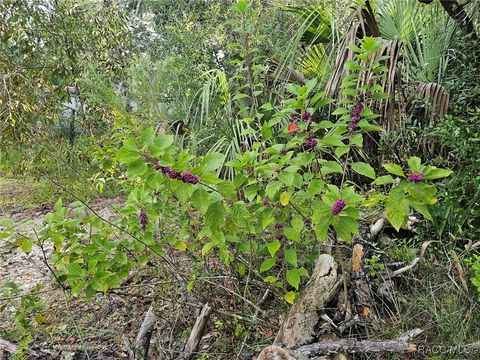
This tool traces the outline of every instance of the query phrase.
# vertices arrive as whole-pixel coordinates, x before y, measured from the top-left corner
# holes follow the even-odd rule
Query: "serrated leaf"
[[[290,172],[282,171],[278,176],[279,179],[284,185],[288,187],[292,185],[294,180],[294,173]]]
[[[376,178],[376,176],[374,168],[368,164],[363,162],[356,162],[352,164],[351,163],[351,168],[356,172],[361,175],[374,179]]]
[[[237,201],[237,197],[236,188],[233,182],[225,180],[226,181],[222,181],[217,184],[216,183],[217,188],[222,195],[226,198],[233,201]]]
[[[282,187],[283,186],[281,182],[279,181],[272,181],[268,183],[265,189],[266,195],[271,199],[273,199],[276,194]]]
[[[442,169],[432,166],[428,166],[424,169],[424,173],[425,179],[432,180],[443,178],[450,176],[452,173],[452,171],[448,169]]]
[[[400,188],[394,188],[390,193],[386,201],[385,208],[387,218],[395,229],[398,231],[401,227],[405,225],[409,212],[409,202],[405,197],[404,190]]]
[[[384,164],[383,167],[390,173],[401,177],[405,177],[405,175],[402,169],[399,165],[392,163],[387,163],[389,164]]]
[[[421,159],[418,157],[410,157],[412,158],[408,159],[408,163],[409,167],[412,172],[419,172],[421,167]]]
[[[297,267],[298,266],[297,261],[297,253],[295,249],[291,249],[291,248],[285,250],[284,254],[286,262],[295,267]]]
[[[269,258],[265,260],[264,260],[260,266],[260,273],[261,273],[265,272],[269,270],[273,267],[274,267],[276,263],[276,259],[274,258]]]
[[[288,291],[284,296],[285,301],[290,304],[294,304],[296,296],[296,293],[292,291]]]
[[[395,182],[394,178],[390,175],[384,175],[386,176],[381,176],[375,179],[376,180],[372,182],[372,184],[377,185],[382,185],[391,184]]]
[[[281,242],[278,240],[276,240],[267,244],[267,249],[271,256],[274,257],[276,253],[277,253],[281,246]]]
[[[217,230],[221,228],[225,223],[226,211],[224,206],[222,202],[218,201],[210,205],[205,215],[205,224],[213,230]]]

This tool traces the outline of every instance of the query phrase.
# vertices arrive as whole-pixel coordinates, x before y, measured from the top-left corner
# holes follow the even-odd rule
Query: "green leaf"
[[[382,185],[391,184],[395,182],[394,178],[390,175],[384,175],[386,176],[381,176],[375,179],[376,180],[372,182],[372,184],[377,185]]]
[[[292,185],[294,180],[294,173],[290,172],[282,171],[278,176],[279,180],[287,187]]]
[[[14,223],[13,220],[7,218],[4,218],[0,219],[0,226],[9,229],[14,227]]]
[[[286,249],[284,253],[286,262],[295,267],[297,267],[297,253],[295,249]]]
[[[236,188],[233,182],[225,180],[226,181],[222,181],[217,184],[216,183],[217,188],[222,195],[226,198],[233,201],[237,201],[237,197]]]
[[[300,242],[301,238],[300,235],[300,231],[297,230],[292,227],[285,227],[283,231],[284,234],[289,240],[297,242]]]
[[[324,189],[325,185],[324,181],[323,180],[315,179],[311,181],[310,181],[308,185],[307,192],[308,196],[313,196],[319,193]]]
[[[408,161],[408,163],[409,167],[412,172],[419,172],[421,168],[421,159],[418,157],[411,157]]]
[[[292,291],[288,291],[284,296],[285,301],[290,304],[294,304],[296,295],[296,293]]]
[[[201,214],[205,214],[210,204],[210,195],[207,191],[202,188],[197,188],[191,197],[191,200],[195,207]]]
[[[376,178],[376,176],[374,168],[368,164],[363,162],[356,162],[352,164],[351,163],[351,168],[356,172],[361,175],[374,179]]]
[[[119,162],[127,164],[127,165],[141,158],[140,153],[135,149],[132,150],[132,148],[133,147],[124,145],[117,153],[117,158]]]
[[[142,159],[138,159],[138,160],[129,163],[128,168],[128,174],[131,176],[140,176],[146,173],[148,169],[148,166],[146,162]]]
[[[280,203],[284,206],[288,205],[288,204],[290,200],[290,194],[287,192],[282,192],[280,195],[280,200],[279,198]]]
[[[18,247],[19,246],[25,253],[29,253],[32,250],[33,244],[32,240],[31,240],[27,238],[23,237],[17,240]]]
[[[387,163],[389,164],[384,164],[383,167],[390,173],[401,177],[405,177],[405,175],[402,169],[399,165],[392,163]]]
[[[321,162],[322,166],[321,171],[322,175],[324,175],[332,173],[343,173],[343,169],[340,164],[335,161],[331,161],[323,160]]]
[[[115,262],[116,262],[123,265],[128,263],[128,258],[126,254],[122,251],[118,253],[117,254],[115,257]]]
[[[276,259],[274,258],[269,258],[265,260],[264,260],[260,266],[260,273],[261,273],[265,272],[269,270],[273,267],[274,267],[276,263]]]
[[[405,196],[403,188],[396,188],[392,189],[386,201],[385,207],[387,218],[395,229],[398,231],[400,228],[406,224],[409,211],[409,203]]]
[[[275,240],[275,241],[268,243],[267,246],[268,251],[272,257],[274,257],[276,253],[277,253],[281,246],[281,244],[279,240]]]
[[[442,169],[432,166],[428,166],[424,169],[424,173],[425,179],[431,180],[443,178],[450,176],[452,173],[452,171],[448,169]]]
[[[159,149],[164,150],[173,143],[174,139],[173,135],[160,134],[156,136],[155,143],[159,148]]]
[[[287,270],[286,275],[287,282],[296,289],[298,290],[302,276],[306,275],[306,270],[302,268],[297,268],[299,269],[291,269]]]
[[[418,212],[423,215],[426,219],[432,222],[434,221],[433,217],[432,216],[428,210],[427,206],[425,204],[414,202],[410,202],[411,206]]]
[[[81,265],[77,263],[69,263],[67,266],[67,272],[69,275],[70,276],[78,276],[82,277],[83,276],[85,272]]]
[[[268,183],[265,189],[266,195],[271,199],[273,199],[275,195],[282,187],[282,183],[279,181],[272,181]]]
[[[210,205],[205,216],[205,224],[213,230],[217,230],[221,228],[225,223],[226,211],[224,206],[222,202],[218,201]]]
[[[225,159],[225,155],[224,155],[220,153],[213,152],[209,152],[203,159],[201,164],[205,166],[204,171],[206,172],[210,172],[215,171],[221,167],[224,163]]]
[[[148,147],[149,146],[154,143],[155,137],[155,131],[153,127],[147,127],[141,134],[140,141],[144,148]]]

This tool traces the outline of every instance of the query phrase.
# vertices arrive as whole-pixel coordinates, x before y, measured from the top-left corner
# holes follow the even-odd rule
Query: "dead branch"
[[[351,339],[329,340],[324,341],[302,346],[295,349],[286,349],[276,345],[269,346],[262,351],[257,360],[299,360],[307,358],[313,358],[321,355],[341,353],[379,353],[383,352],[404,353],[408,353],[416,351],[416,345],[409,342],[414,338],[424,332],[420,329],[413,329],[395,340],[359,340]]]
[[[18,354],[18,350],[17,347],[13,344],[7,341],[0,338],[0,355],[4,352],[11,354]]]
[[[187,342],[184,349],[185,355],[182,359],[189,359],[193,352],[195,352],[199,344],[206,326],[208,320],[212,311],[212,308],[207,302],[203,307],[200,314],[197,318],[191,333]]]
[[[137,335],[135,342],[135,350],[136,358],[141,359],[146,359],[147,357],[154,325],[156,321],[156,317],[153,310],[154,303],[152,302],[147,312]]]
[[[353,239],[353,247],[352,262],[351,275],[353,286],[353,296],[356,307],[358,313],[365,321],[369,321],[373,320],[375,316],[373,310],[371,291],[365,275],[364,267],[365,263],[365,255],[364,246],[371,236],[369,226],[362,221],[359,226],[359,235]]]

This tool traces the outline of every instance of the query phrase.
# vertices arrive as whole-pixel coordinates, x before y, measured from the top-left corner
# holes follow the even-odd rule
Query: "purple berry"
[[[281,233],[277,233],[276,235],[276,239],[278,240],[282,240],[284,237],[285,236]]]
[[[156,170],[160,170],[162,167],[158,162],[154,164],[155,171]]]
[[[183,181],[187,183],[193,184],[197,184],[199,182],[199,178],[196,176],[186,171],[183,175]]]
[[[140,213],[139,218],[140,223],[143,230],[145,230],[146,227],[148,223],[148,220],[146,212],[143,209]]]
[[[281,223],[276,223],[275,225],[275,229],[280,229],[284,227],[285,226]]]
[[[305,149],[310,150],[315,148],[317,144],[317,140],[314,138],[309,138],[305,143],[304,145]]]
[[[340,198],[334,204],[331,211],[332,215],[337,215],[344,209],[346,205],[346,201],[344,199]]]
[[[422,182],[424,179],[424,174],[421,172],[414,172],[408,177],[408,181],[415,183]]]
[[[312,114],[307,111],[303,113],[302,116],[302,120],[305,121],[309,121],[311,118]]]

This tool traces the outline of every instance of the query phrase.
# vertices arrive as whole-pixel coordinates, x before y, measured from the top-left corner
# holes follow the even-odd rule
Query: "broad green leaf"
[[[237,201],[237,195],[235,186],[233,182],[225,180],[226,181],[222,181],[217,184],[216,183],[217,188],[222,195],[226,198],[233,201]]]
[[[408,163],[409,167],[412,172],[419,172],[421,168],[421,159],[418,157],[410,157],[412,158],[408,159]]]
[[[275,195],[282,187],[283,186],[281,182],[279,181],[272,181],[268,183],[265,189],[266,195],[271,199],[273,199]]]
[[[432,166],[428,166],[424,169],[424,173],[425,179],[432,180],[443,178],[450,176],[452,173],[452,171],[448,169],[442,169]]]
[[[376,178],[376,176],[374,168],[368,164],[363,162],[356,162],[352,164],[351,163],[351,168],[356,172],[361,175],[374,179]]]
[[[300,231],[297,230],[292,227],[287,227],[283,229],[283,231],[284,235],[288,238],[286,239],[292,240],[290,241],[300,242],[301,238],[300,235]]]
[[[82,268],[80,264],[76,263],[69,263],[67,266],[67,272],[69,275],[70,276],[82,277],[85,273],[84,269]]]
[[[191,197],[191,200],[195,207],[201,214],[205,214],[210,204],[210,195],[207,191],[202,188],[197,188],[194,192]]]
[[[286,262],[295,267],[297,267],[298,266],[297,261],[297,253],[295,249],[289,248],[291,249],[286,249],[284,253]]]
[[[377,185],[381,185],[392,184],[395,182],[394,178],[390,175],[384,175],[386,176],[381,176],[375,179],[376,180],[372,182],[372,184]]]
[[[218,201],[210,205],[206,213],[205,218],[205,224],[213,230],[217,230],[221,228],[225,223],[226,211],[224,206],[222,202]]]
[[[205,166],[204,168],[204,172],[210,172],[215,171],[221,167],[224,163],[225,159],[225,155],[224,155],[220,153],[213,152],[209,152],[203,159],[201,164]]]
[[[282,171],[278,176],[279,179],[284,185],[288,187],[292,185],[294,180],[294,173],[290,172]]]
[[[395,229],[398,231],[400,228],[406,224],[409,211],[409,203],[405,196],[403,188],[396,188],[392,189],[386,201],[385,207],[387,218]]]
[[[296,295],[296,293],[292,291],[288,291],[284,296],[285,301],[290,304],[294,304]]]
[[[269,258],[265,260],[264,260],[260,266],[260,273],[261,273],[265,272],[269,270],[273,267],[274,267],[276,263],[276,259],[274,258]]]
[[[140,141],[143,147],[145,148],[149,146],[154,143],[155,137],[155,131],[153,127],[147,127],[141,134]]]
[[[340,164],[335,161],[332,161],[322,160],[321,163],[322,164],[321,173],[324,175],[332,173],[343,173],[343,169]]]
[[[298,290],[302,276],[306,275],[306,270],[302,268],[297,268],[299,269],[291,269],[287,270],[286,275],[287,282],[297,290]]]
[[[277,253],[281,246],[281,242],[279,240],[275,240],[275,241],[268,243],[267,246],[268,251],[272,257],[274,257],[276,253]]]
[[[399,165],[392,163],[387,163],[389,164],[384,164],[383,167],[390,173],[401,177],[405,177],[405,175],[402,169]]]
[[[32,240],[28,239],[29,238],[21,237],[23,238],[19,238],[17,241],[18,246],[26,253],[29,253],[32,249],[33,244]]]

